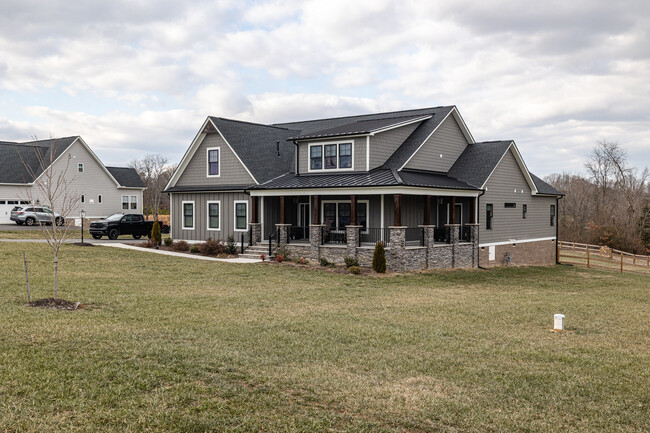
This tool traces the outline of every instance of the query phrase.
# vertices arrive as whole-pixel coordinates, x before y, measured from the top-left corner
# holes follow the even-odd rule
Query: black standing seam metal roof
[[[292,173],[286,173],[261,185],[251,187],[251,189],[293,189],[326,188],[361,187],[404,186],[451,189],[478,190],[470,185],[441,173],[404,170],[398,173],[394,170],[377,168],[368,172],[353,172],[342,174],[328,174],[296,175]]]
[[[31,183],[42,174],[45,168],[43,165],[49,166],[50,160],[55,160],[78,138],[78,136],[18,143],[10,142],[0,142],[0,183],[21,184]]]
[[[145,188],[145,185],[141,178],[135,169],[130,167],[110,167],[106,166],[106,168],[109,172],[122,187],[139,188]]]

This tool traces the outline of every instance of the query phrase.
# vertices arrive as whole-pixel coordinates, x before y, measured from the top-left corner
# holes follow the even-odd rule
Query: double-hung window
[[[313,144],[309,145],[309,171],[344,170],[351,170],[353,167],[352,153],[353,153],[353,142],[342,142],[337,143]]]
[[[219,231],[220,229],[220,201],[207,201],[208,213],[208,230],[212,230]]]
[[[220,176],[219,157],[220,159],[220,148],[207,148],[207,175],[216,177]]]
[[[133,210],[137,209],[138,204],[137,203],[137,196],[131,196],[130,199],[131,199],[130,204],[130,208]]]
[[[188,230],[194,230],[195,223],[194,212],[194,201],[183,201],[182,204],[183,219],[183,223],[182,228]]]
[[[351,224],[351,201],[323,201],[323,223],[331,230],[345,230],[345,227]],[[357,201],[356,218],[357,216],[357,224],[362,226],[364,230],[367,226],[367,217],[368,201]]]
[[[248,228],[248,201],[234,201],[235,211],[235,224],[234,231],[246,231]]]
[[[490,231],[493,227],[493,204],[486,204],[486,229]]]
[[[84,165],[83,163],[79,163],[78,166],[78,171],[79,173],[83,173],[84,171]]]
[[[550,208],[550,226],[554,226],[555,224],[556,211],[556,207],[555,205],[551,205]]]
[[[124,210],[128,210],[129,208],[129,196],[122,196],[122,209]]]

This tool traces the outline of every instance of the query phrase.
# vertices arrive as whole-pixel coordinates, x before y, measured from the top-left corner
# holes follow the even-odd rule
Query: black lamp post
[[[81,213],[81,243],[83,246],[84,242],[84,224],[85,212],[82,208]]]

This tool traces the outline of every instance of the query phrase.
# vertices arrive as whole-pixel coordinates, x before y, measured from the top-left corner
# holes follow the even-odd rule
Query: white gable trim
[[[208,123],[209,122],[216,130],[235,156],[239,162],[257,185],[259,183],[229,143],[225,136],[220,131],[211,119],[208,117],[197,134],[195,138],[181,160],[178,168],[165,188],[168,189],[176,185],[177,181],[181,176],[189,163],[194,156],[200,145],[207,135],[208,134],[202,132]]]
[[[481,189],[485,189],[488,182],[491,177],[497,168],[501,163],[503,159],[508,152],[512,150],[515,159],[531,190],[531,195],[539,195],[535,184],[515,143],[511,141],[508,147],[501,157],[484,183],[481,187]]]

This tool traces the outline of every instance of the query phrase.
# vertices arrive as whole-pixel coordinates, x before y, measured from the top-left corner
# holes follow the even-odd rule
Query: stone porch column
[[[392,271],[399,272],[403,272],[405,269],[404,259],[406,246],[405,243],[406,226],[389,226],[389,233],[390,241],[389,245],[390,251],[387,255],[387,267]]]
[[[472,252],[472,267],[475,268],[477,267],[479,262],[478,258],[479,250],[479,224],[475,223],[467,224],[470,228],[470,241],[472,244],[473,251]]]
[[[459,247],[458,247],[460,235],[460,224],[445,224],[449,231],[449,242],[453,245],[452,252],[452,268],[456,268],[456,260],[459,253]]]
[[[289,227],[292,225],[290,224],[276,224],[278,234],[279,238],[279,248],[283,249],[284,248],[286,247],[287,243]]]
[[[357,249],[359,245],[360,237],[360,229],[363,227],[359,225],[346,225],[346,231],[347,247],[346,254],[347,256],[357,258]]]
[[[433,258],[434,250],[433,248],[434,244],[434,237],[435,225],[419,225],[418,227],[423,229],[424,235],[424,246],[426,249],[426,258],[427,268],[430,268],[430,262]]]
[[[322,233],[324,225],[320,224],[311,224],[310,227],[310,242],[312,257],[317,260],[321,258],[319,254],[322,241]]]
[[[262,239],[262,224],[260,223],[253,222],[249,224],[252,230],[252,237],[251,241],[253,245],[256,245],[260,243]]]

